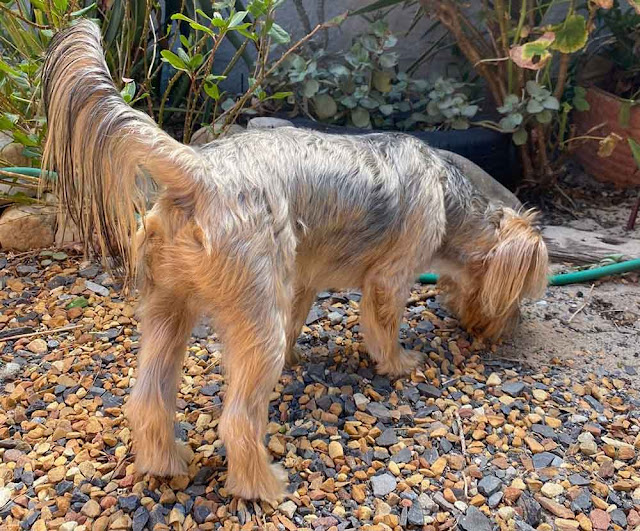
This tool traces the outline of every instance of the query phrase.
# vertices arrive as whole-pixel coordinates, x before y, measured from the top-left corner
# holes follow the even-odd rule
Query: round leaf
[[[356,127],[363,128],[367,128],[371,126],[370,116],[369,112],[365,109],[361,107],[357,107],[357,108],[351,111],[351,119],[353,123]]]
[[[304,97],[309,98],[313,97],[318,91],[320,87],[319,82],[314,79],[309,79],[304,82],[303,89],[303,93]]]
[[[325,120],[330,118],[334,116],[337,112],[337,105],[335,101],[332,97],[327,94],[320,94],[315,96],[312,100],[315,108],[316,114],[320,120]]]
[[[379,107],[380,112],[386,116],[388,116],[392,114],[394,110],[394,108],[392,104],[384,104]]]
[[[563,53],[573,53],[583,48],[587,42],[588,34],[585,18],[581,15],[574,14],[567,17],[563,24],[561,24],[555,28],[555,41],[551,44],[552,49],[560,51]]]
[[[512,61],[522,68],[533,70],[540,70],[551,59],[551,55],[548,49],[554,41],[555,36],[553,32],[547,32],[536,40],[519,46],[515,46],[510,50],[509,54]]]
[[[523,145],[526,143],[528,135],[525,129],[521,128],[519,129],[513,133],[512,137],[514,144],[518,145]]]
[[[374,88],[380,92],[387,93],[391,91],[391,74],[388,72],[377,70],[373,72],[372,80]]]
[[[531,114],[536,114],[542,112],[544,109],[543,105],[535,99],[531,99],[527,104],[526,111]]]
[[[552,112],[546,109],[541,112],[537,114],[536,113],[536,118],[539,123],[544,124],[548,123],[550,122],[552,118]]]

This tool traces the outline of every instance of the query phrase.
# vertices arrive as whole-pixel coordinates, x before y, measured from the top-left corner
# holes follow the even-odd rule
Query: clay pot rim
[[[601,88],[594,84],[590,84],[587,88],[587,91],[591,91],[599,93],[602,96],[620,103],[629,103],[633,106],[634,105],[640,105],[640,99],[630,99],[621,97],[604,89]]]

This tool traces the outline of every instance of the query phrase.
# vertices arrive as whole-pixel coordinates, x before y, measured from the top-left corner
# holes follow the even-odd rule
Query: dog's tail
[[[43,93],[48,123],[48,134],[43,157],[43,167],[57,171],[57,188],[60,199],[71,218],[78,225],[86,247],[91,243],[103,258],[111,257],[124,268],[125,277],[132,279],[135,272],[135,253],[134,236],[137,229],[137,215],[143,215],[146,201],[138,178],[148,176],[178,197],[188,197],[203,168],[201,156],[193,149],[180,143],[161,130],[149,116],[130,107],[122,99],[111,78],[103,54],[100,30],[94,22],[83,20],[55,35],[47,51],[43,74]]]

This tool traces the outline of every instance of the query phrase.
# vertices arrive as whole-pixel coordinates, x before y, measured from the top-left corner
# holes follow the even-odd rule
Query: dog
[[[545,244],[535,223],[535,213],[494,206],[451,164],[422,142],[408,135],[391,133],[343,136],[285,127],[272,130],[252,130],[196,148],[181,144],[157,127],[149,116],[128,106],[115,88],[104,60],[99,28],[93,22],[81,21],[53,36],[43,70],[43,91],[49,130],[43,157],[45,167],[57,171],[60,196],[88,243],[94,238],[100,255],[119,259],[125,279],[137,277],[141,293],[141,341],[138,376],[125,410],[136,441],[136,470],[165,477],[187,473],[186,451],[173,439],[176,398],[187,341],[198,317],[207,312],[225,345],[224,364],[228,386],[218,432],[228,452],[227,492],[238,497],[275,502],[285,494],[285,473],[271,462],[264,443],[270,395],[286,362],[295,363],[294,345],[318,291],[330,288],[359,288],[362,292],[360,320],[368,352],[379,373],[395,378],[408,374],[422,361],[420,353],[404,350],[398,342],[399,326],[410,288],[418,273],[428,269],[441,273],[440,283],[462,324],[479,337],[497,338],[516,323],[521,299],[540,295],[545,289],[548,257]],[[161,187],[157,201],[140,226],[136,216],[146,204],[138,182],[148,175]]]

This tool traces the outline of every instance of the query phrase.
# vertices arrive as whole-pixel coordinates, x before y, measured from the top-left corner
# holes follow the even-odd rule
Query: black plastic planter
[[[479,166],[509,189],[514,190],[519,182],[521,174],[516,150],[511,140],[511,135],[505,134],[482,127],[473,127],[466,130],[434,131],[408,131],[407,133],[420,139],[433,147],[450,151],[465,157]],[[288,118],[297,126],[333,133],[348,134],[364,134],[382,131],[374,131],[348,127],[329,125],[301,118]]]

